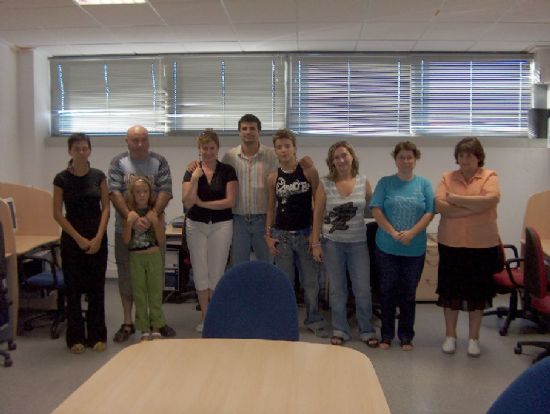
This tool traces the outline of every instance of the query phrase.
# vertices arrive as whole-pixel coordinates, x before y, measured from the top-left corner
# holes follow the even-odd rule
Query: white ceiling
[[[195,52],[318,51],[493,51],[527,52],[539,47],[550,47],[550,0],[150,0],[146,5],[77,6],[70,0],[0,0],[0,42],[19,48],[39,48],[49,55],[170,53]]]

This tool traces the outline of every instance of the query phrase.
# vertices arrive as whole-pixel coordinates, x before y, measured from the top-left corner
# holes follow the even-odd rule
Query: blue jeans
[[[395,335],[395,322],[396,308],[399,307],[398,338],[403,342],[409,342],[414,338],[415,304],[416,289],[421,276],[424,265],[425,255],[417,256],[398,256],[385,253],[376,248],[376,262],[380,277],[381,329],[381,334],[382,340],[392,340]]]
[[[264,238],[266,214],[240,215],[235,214],[233,222],[233,231],[231,253],[231,258],[232,266],[250,260],[250,251],[254,251],[256,259],[272,263],[272,258]]]
[[[318,303],[319,287],[319,269],[317,264],[309,251],[309,244],[308,237],[310,233],[310,229],[294,232],[274,229],[272,233],[273,237],[278,240],[277,247],[279,253],[274,257],[275,265],[281,269],[287,276],[294,287],[295,275],[295,264],[297,264],[299,270],[300,282],[304,290],[304,297],[306,309],[306,317],[304,323],[306,327],[313,329],[319,328],[323,326],[323,318],[319,311]]]
[[[332,311],[332,317],[333,335],[343,337],[346,341],[351,338],[350,328],[347,318],[348,282],[347,284],[346,269],[349,274],[356,305],[356,315],[359,334],[362,340],[367,340],[374,331],[372,323],[372,305],[370,281],[370,267],[368,251],[366,242],[336,242],[324,239],[323,248],[325,266],[330,282],[330,303]]]

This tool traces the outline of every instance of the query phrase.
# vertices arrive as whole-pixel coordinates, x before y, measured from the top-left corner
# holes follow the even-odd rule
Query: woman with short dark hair
[[[475,357],[480,356],[479,335],[483,310],[491,306],[495,291],[492,275],[500,267],[499,248],[500,243],[497,225],[497,205],[500,199],[499,179],[495,171],[484,168],[485,154],[480,141],[474,137],[468,137],[461,140],[454,149],[454,158],[460,169],[444,173],[436,192],[436,207],[441,216],[438,233],[439,264],[437,293],[439,294],[437,305],[443,307],[446,327],[446,338],[442,347],[443,352],[451,354],[456,351],[456,329],[459,310],[469,312],[469,330],[468,355]]]
[[[376,235],[376,263],[380,274],[381,338],[380,348],[388,350],[395,335],[395,324],[396,308],[399,307],[400,313],[397,332],[403,350],[408,351],[413,349],[415,310],[415,293],[424,265],[427,240],[426,228],[434,216],[434,195],[431,183],[426,178],[414,175],[414,169],[421,154],[414,143],[406,141],[397,144],[392,153],[397,169],[396,174],[381,178],[376,187],[370,205],[374,217],[379,226]]]

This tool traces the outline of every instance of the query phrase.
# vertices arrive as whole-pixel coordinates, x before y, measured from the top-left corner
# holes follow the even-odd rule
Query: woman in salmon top
[[[498,270],[500,262],[499,253],[499,237],[497,225],[497,205],[500,199],[499,180],[495,171],[484,168],[485,155],[482,145],[476,137],[466,137],[455,146],[454,155],[459,170],[444,173],[436,192],[436,207],[441,216],[438,232],[439,252],[438,289],[439,298],[437,304],[443,308],[446,326],[446,338],[442,347],[443,352],[453,354],[456,349],[456,329],[459,310],[469,311],[469,337],[467,354],[474,357],[480,356],[479,333],[484,308],[491,307],[492,298],[496,295],[492,277],[493,273]]]

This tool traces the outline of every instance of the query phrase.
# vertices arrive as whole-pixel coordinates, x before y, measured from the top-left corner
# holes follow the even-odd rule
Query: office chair
[[[508,386],[492,405],[486,414],[521,414],[548,413],[550,404],[550,363],[550,358],[548,358],[530,367],[525,371]]]
[[[21,285],[21,289],[31,292],[40,292],[44,298],[56,290],[57,294],[57,300],[56,309],[42,312],[25,320],[23,326],[26,331],[30,331],[39,326],[45,326],[38,323],[43,320],[51,320],[50,335],[52,339],[58,339],[62,330],[62,323],[65,319],[65,303],[64,280],[63,273],[57,262],[57,247],[60,245],[51,245],[49,252],[43,250],[33,253],[25,255],[24,260],[28,260],[40,265],[41,271],[28,275],[23,265],[20,273],[22,278]]]
[[[529,314],[529,317],[539,324],[543,330],[547,330],[550,313],[550,294],[548,291],[548,276],[544,261],[544,257],[539,236],[536,230],[528,226],[525,230],[524,282],[526,293],[524,311]],[[550,355],[550,341],[519,341],[513,351],[517,354],[522,354],[522,347],[526,345],[538,347],[545,349],[532,362],[536,362]]]
[[[504,261],[504,267],[501,271],[494,274],[493,278],[496,288],[498,294],[510,294],[508,307],[500,307],[484,312],[483,316],[495,315],[499,318],[506,316],[504,323],[499,330],[499,334],[503,336],[507,335],[510,323],[515,319],[519,317],[525,317],[523,310],[518,308],[518,299],[523,296],[523,286],[524,280],[523,271],[519,266],[520,260],[516,246],[500,243],[500,253]],[[513,254],[513,258],[508,259],[505,253],[505,249],[511,250]]]
[[[202,338],[233,338],[299,341],[298,320],[298,313],[294,291],[289,280],[281,270],[269,263],[258,261],[240,263],[227,271],[221,279],[214,292],[205,318]]]

